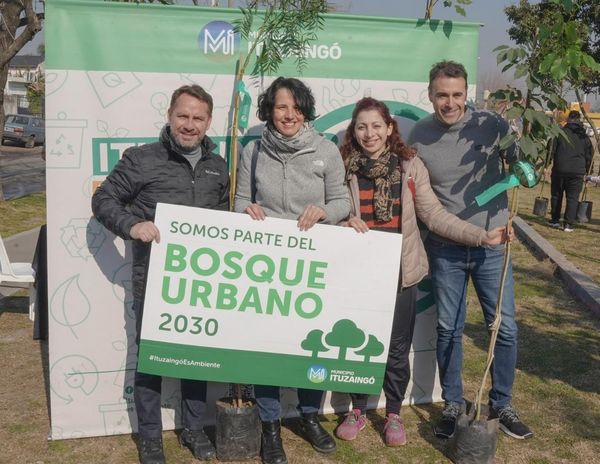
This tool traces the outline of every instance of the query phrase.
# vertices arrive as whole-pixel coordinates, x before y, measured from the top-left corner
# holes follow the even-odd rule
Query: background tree
[[[498,99],[508,101],[510,108],[507,114],[508,119],[523,118],[523,135],[519,146],[526,157],[540,165],[539,161],[546,158],[546,148],[548,139],[562,135],[562,131],[558,127],[549,117],[535,109],[565,110],[568,103],[565,98],[565,89],[573,89],[586,120],[593,126],[593,122],[587,117],[582,100],[582,90],[596,82],[600,66],[588,52],[595,42],[593,31],[582,20],[583,7],[591,2],[566,0],[543,0],[537,4],[531,4],[525,0],[521,0],[520,4],[504,9],[513,26],[509,30],[509,36],[517,43],[516,47],[501,46],[497,48],[498,54],[498,63],[506,63],[503,70],[514,69],[514,78],[526,78],[527,90],[525,95],[514,88],[497,92],[494,96]],[[511,134],[502,141],[502,146],[508,146],[516,138],[516,134]]]
[[[346,319],[342,319],[335,323],[331,331],[325,336],[325,342],[330,346],[335,346],[339,347],[338,360],[345,360],[348,347],[349,348],[359,348],[364,342],[366,337],[363,331],[357,327],[353,321]]]
[[[323,343],[323,331],[318,329],[314,329],[308,333],[305,339],[301,343],[301,348],[307,351],[311,352],[312,357],[318,357],[318,352],[325,352],[330,350]]]
[[[463,6],[470,5],[472,2],[472,0],[443,0],[443,7],[454,7],[455,11],[462,16],[466,16],[466,12]],[[424,19],[432,19],[432,14],[435,7],[439,2],[439,0],[426,0],[426,5]]]
[[[355,354],[363,356],[365,362],[369,362],[370,358],[378,356],[383,353],[385,348],[383,344],[373,335],[369,335],[367,343],[361,350],[355,352]]]
[[[0,129],[4,128],[5,115],[4,110],[4,90],[6,86],[8,76],[9,64],[12,59],[23,47],[30,40],[41,30],[41,20],[34,10],[32,0],[0,0],[0,103]],[[2,185],[0,180],[0,201],[4,200]]]

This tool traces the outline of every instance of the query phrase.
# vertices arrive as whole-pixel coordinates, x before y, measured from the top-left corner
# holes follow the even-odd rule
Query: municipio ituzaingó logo
[[[198,35],[198,42],[201,52],[213,61],[226,61],[235,56],[239,50],[240,42],[240,37],[239,33],[235,33],[233,25],[225,21],[211,21],[202,28]]]
[[[308,368],[307,372],[307,376],[310,382],[315,383],[321,383],[325,381],[328,377],[328,371],[324,366],[320,365],[313,365]]]

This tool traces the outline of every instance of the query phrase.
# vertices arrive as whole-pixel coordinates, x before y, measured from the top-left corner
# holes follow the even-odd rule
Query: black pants
[[[551,179],[551,221],[557,223],[561,215],[563,195],[566,195],[566,207],[564,215],[564,220],[566,224],[573,225],[575,221],[576,217],[579,200],[579,195],[581,192],[583,184],[583,175],[579,176],[565,176],[552,174]]]
[[[404,289],[397,294],[389,349],[383,386],[383,390],[386,398],[386,413],[399,414],[410,378],[410,369],[409,354],[414,331],[416,312],[417,285],[413,285]],[[368,394],[351,394],[353,408],[360,409],[363,414],[366,409]]]
[[[142,439],[160,438],[162,433],[161,396],[162,376],[143,373],[136,370],[134,378],[134,400],[136,413],[138,420],[138,434]],[[181,417],[183,426],[191,430],[202,430],[202,419],[206,412],[207,382],[194,380],[181,379]],[[138,347],[141,333],[142,310],[140,303],[134,300],[133,309],[136,319],[136,327],[137,331],[136,340]]]

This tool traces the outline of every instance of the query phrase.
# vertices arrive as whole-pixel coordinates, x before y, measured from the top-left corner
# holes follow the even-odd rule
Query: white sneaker
[[[565,231],[563,232],[573,232],[574,229],[573,229],[571,225],[567,224],[565,224],[565,226],[563,230]]]

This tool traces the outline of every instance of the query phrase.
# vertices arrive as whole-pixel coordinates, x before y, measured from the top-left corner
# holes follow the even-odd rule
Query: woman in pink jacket
[[[364,233],[371,229],[402,234],[401,267],[391,336],[383,388],[386,399],[386,420],[384,430],[384,437],[386,446],[398,446],[406,444],[406,434],[403,422],[399,415],[410,376],[409,354],[415,322],[416,310],[417,284],[428,274],[428,262],[417,222],[417,217],[423,221],[431,231],[463,244],[474,246],[502,243],[506,238],[504,227],[488,231],[461,220],[444,209],[431,189],[428,172],[412,148],[405,144],[400,135],[396,121],[391,117],[388,107],[382,102],[367,96],[357,102],[340,151],[345,161],[348,184],[351,196],[352,210],[348,219],[339,224],[354,228],[357,232]],[[351,394],[353,408],[336,430],[337,437],[344,440],[353,440],[366,425],[367,394]]]

